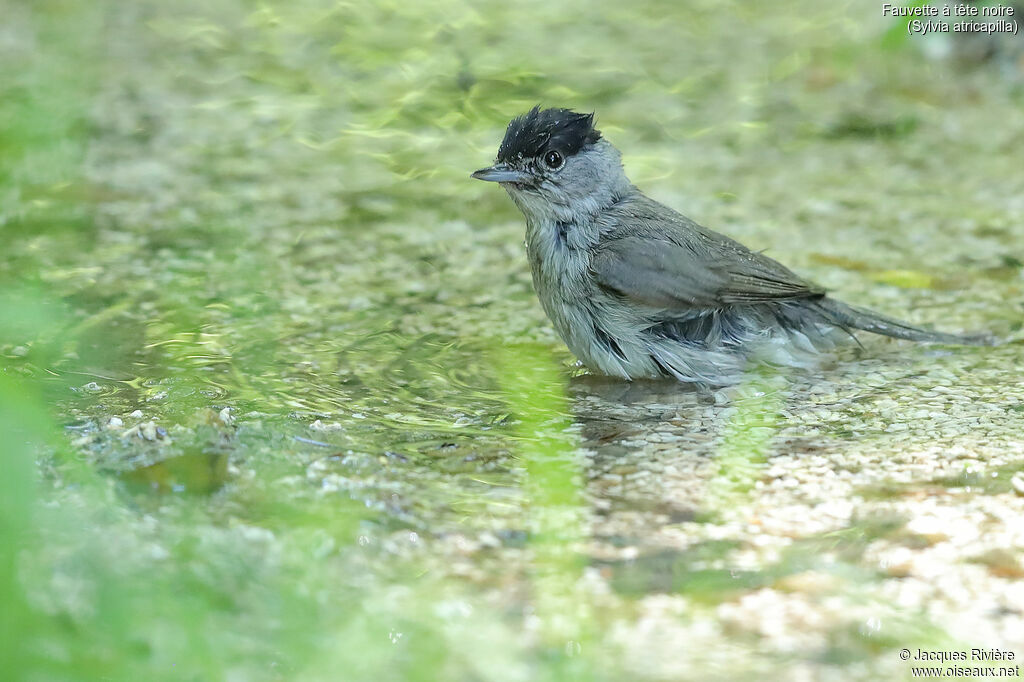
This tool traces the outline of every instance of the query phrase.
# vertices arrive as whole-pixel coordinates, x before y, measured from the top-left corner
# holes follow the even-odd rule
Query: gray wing
[[[716,308],[725,305],[739,305],[823,297],[823,290],[803,280],[776,261],[757,253],[726,237],[705,229],[674,212],[648,199],[656,208],[669,213],[662,215],[652,214],[648,208],[623,217],[629,219],[636,232],[625,237],[618,231],[601,241],[592,256],[591,267],[598,283],[604,288],[648,306],[666,309]]]

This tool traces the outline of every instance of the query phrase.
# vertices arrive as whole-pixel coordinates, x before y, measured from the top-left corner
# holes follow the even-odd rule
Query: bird
[[[571,352],[593,373],[630,380],[667,377],[703,386],[726,386],[738,382],[751,365],[812,366],[822,354],[854,336],[855,329],[911,341],[951,344],[987,344],[987,338],[929,331],[877,313],[843,303],[773,259],[705,227],[645,195],[626,177],[620,153],[595,127],[594,114],[537,106],[509,122],[493,165],[473,172],[470,177],[502,186],[526,220],[526,248],[534,287],[545,313]]]

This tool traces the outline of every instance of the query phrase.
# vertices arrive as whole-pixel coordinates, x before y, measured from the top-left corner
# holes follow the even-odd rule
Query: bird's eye
[[[549,151],[544,158],[544,162],[549,168],[554,169],[560,168],[564,161],[562,155],[556,151]]]

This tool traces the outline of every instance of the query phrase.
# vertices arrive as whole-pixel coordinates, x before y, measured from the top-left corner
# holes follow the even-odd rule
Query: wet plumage
[[[980,339],[927,331],[835,300],[776,261],[714,231],[645,196],[624,176],[618,151],[593,127],[593,116],[560,109],[534,110],[511,121],[493,167],[476,172],[473,177],[500,182],[527,218],[527,251],[538,296],[549,318],[572,352],[593,372],[627,378],[671,376],[684,381],[718,385],[734,382],[752,359],[790,365],[806,364],[818,353],[849,337],[857,329],[908,340],[947,343],[978,343]]]
[[[593,114],[581,114],[565,109],[542,109],[535,107],[528,112],[510,121],[497,155],[498,161],[506,162],[515,159],[538,157],[546,148],[555,148],[569,155],[575,154],[586,145],[595,143],[602,135],[593,126]]]

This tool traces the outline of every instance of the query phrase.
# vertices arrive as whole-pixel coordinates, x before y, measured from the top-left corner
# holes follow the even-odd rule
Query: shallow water
[[[870,679],[910,677],[898,650],[1000,648],[1023,656],[1024,386],[1019,382],[1024,189],[1016,148],[1024,132],[1021,83],[1012,68],[958,69],[895,37],[875,6],[604,3],[502,6],[227,2],[1,3],[0,54],[0,223],[4,232],[0,397],[7,440],[0,577],[6,624],[22,634],[0,665],[29,679],[339,679],[646,679]],[[618,382],[582,373],[546,321],[531,289],[520,218],[503,192],[467,177],[492,158],[508,118],[537,102],[598,110],[599,127],[623,151],[628,174],[653,196],[783,262],[848,301],[948,331],[990,330],[1005,342],[997,347],[927,347],[866,337],[817,369],[787,374],[755,369],[741,386],[709,395],[672,382]]]

